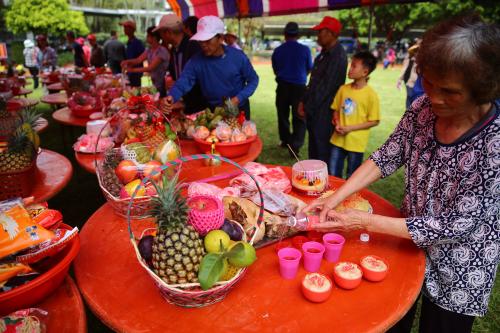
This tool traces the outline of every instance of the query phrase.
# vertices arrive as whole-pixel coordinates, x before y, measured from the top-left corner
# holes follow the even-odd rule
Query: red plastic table
[[[26,108],[35,106],[40,102],[37,100],[33,99],[16,97],[16,98],[11,99],[11,101],[14,101],[21,104],[21,108],[22,107]]]
[[[37,168],[34,181],[34,187],[30,195],[35,197],[35,202],[41,202],[46,201],[53,197],[65,187],[71,178],[73,170],[71,163],[67,158],[60,154],[49,150],[43,149],[37,159]]]
[[[344,234],[347,240],[341,255],[341,260],[359,261],[362,255],[375,254],[387,259],[391,270],[384,281],[377,283],[363,281],[358,288],[348,291],[335,287],[329,300],[321,304],[313,304],[303,298],[300,291],[300,280],[306,274],[302,267],[294,280],[285,280],[280,277],[277,258],[273,245],[257,250],[258,260],[249,268],[246,275],[227,296],[223,301],[206,307],[188,309],[169,304],[163,299],[152,280],[139,264],[129,240],[126,221],[114,214],[111,205],[105,204],[89,218],[81,232],[81,250],[74,263],[75,274],[80,291],[91,309],[104,323],[114,330],[128,332],[137,331],[160,332],[172,331],[181,332],[213,331],[226,332],[328,332],[335,331],[358,332],[382,332],[389,328],[405,314],[417,298],[423,281],[425,266],[425,256],[411,241],[384,235],[372,233],[369,244],[358,243],[358,233]],[[385,200],[368,191],[362,191],[362,195],[370,201],[375,213],[398,217],[400,212]],[[321,271],[331,277],[333,265],[323,261]],[[331,185],[338,186],[342,181],[331,177]],[[290,175],[290,168],[283,169]]]
[[[25,95],[23,96],[27,97],[27,95],[32,93],[33,91],[34,90],[27,89],[22,87],[18,92],[13,95],[18,96],[20,96]]]
[[[47,332],[60,332],[83,333],[87,332],[86,317],[84,305],[77,287],[72,278],[68,275],[60,287],[48,298],[41,303],[34,306],[40,308],[49,312],[47,326]]]
[[[61,92],[61,93],[48,94],[48,95],[43,96],[40,100],[44,103],[54,106],[65,105],[67,104],[67,96],[65,92]]]
[[[71,111],[67,106],[56,111],[52,114],[53,119],[62,124],[72,126],[82,127],[86,127],[86,123],[91,120],[89,118],[77,117],[73,115]]]
[[[36,132],[41,133],[46,130],[49,124],[47,119],[41,117],[38,121],[34,129],[35,129]]]
[[[207,175],[206,177],[210,177],[220,173],[227,172],[235,169],[234,167],[226,163],[222,163],[221,165],[216,167],[212,166],[205,166],[203,160],[195,160],[184,164],[181,174],[181,179],[188,181],[192,181],[196,179],[205,178],[205,177],[199,177],[200,172]],[[262,141],[259,136],[252,144],[248,153],[242,156],[232,159],[241,165],[242,165],[250,161],[254,161],[261,153],[263,145]],[[94,163],[95,155],[83,153],[75,152],[75,158],[82,168],[91,173],[95,173],[95,168]],[[180,140],[181,145],[182,155],[184,156],[201,153],[194,140]],[[100,153],[97,158],[103,158]]]
[[[47,85],[47,89],[49,92],[50,93],[56,93],[62,90],[64,90],[63,86],[61,82],[56,82],[58,83],[54,83]]]

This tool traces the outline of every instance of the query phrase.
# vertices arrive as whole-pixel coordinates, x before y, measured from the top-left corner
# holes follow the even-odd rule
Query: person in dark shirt
[[[121,61],[125,60],[126,52],[125,45],[117,39],[117,32],[112,30],[110,34],[110,38],[105,43],[103,49],[105,58],[109,67],[112,71],[113,74],[117,74],[121,73],[121,64],[120,66]]]
[[[199,45],[195,40],[191,41],[189,36],[184,32],[184,27],[181,19],[174,14],[168,14],[163,16],[159,24],[155,30],[159,32],[164,44],[172,44],[170,61],[168,71],[174,81],[178,80],[188,61],[195,55],[202,51]],[[196,83],[190,91],[183,96],[184,110],[184,114],[192,114],[200,111],[206,108],[208,104],[201,91],[199,83]],[[172,85],[167,84],[167,90]]]
[[[90,65],[96,67],[94,68],[99,68],[104,67],[105,63],[105,59],[103,50],[101,46],[97,43],[95,35],[91,34],[87,36],[87,40],[88,40],[91,47]]]
[[[134,21],[124,21],[119,24],[123,26],[125,35],[129,38],[126,47],[126,60],[134,59],[140,56],[145,50],[144,44],[140,40],[135,37],[136,25]],[[135,87],[141,87],[141,83],[142,73],[138,73],[128,72],[128,77],[130,86]],[[138,64],[134,67],[142,67],[142,64]]]
[[[331,145],[329,141],[333,132],[331,105],[334,97],[341,85],[345,83],[347,68],[347,57],[343,48],[338,39],[342,26],[338,20],[331,17],[325,16],[319,25],[312,28],[318,31],[317,43],[322,47],[321,52],[315,59],[309,82],[301,102],[298,108],[299,115],[305,117],[309,136],[309,145],[308,150],[310,159],[318,159],[323,161],[328,164],[330,159]]]
[[[184,32],[189,38],[193,36],[197,31],[197,24],[199,19],[195,16],[188,16],[183,22],[183,30]]]
[[[77,67],[86,67],[89,65],[86,61],[84,56],[84,52],[82,46],[78,43],[77,43],[75,39],[75,35],[73,31],[68,31],[66,34],[66,38],[69,46],[72,50],[74,57],[74,65]]]
[[[276,100],[276,104],[278,119],[278,129],[282,147],[289,145],[297,154],[304,143],[306,128],[305,120],[299,116],[297,112],[298,106],[306,87],[307,76],[312,68],[312,62],[311,53],[308,47],[297,42],[299,34],[299,25],[295,22],[288,22],[284,29],[285,43],[276,48],[272,56],[272,67],[277,80]],[[292,113],[292,122],[293,132],[290,134],[290,109]]]

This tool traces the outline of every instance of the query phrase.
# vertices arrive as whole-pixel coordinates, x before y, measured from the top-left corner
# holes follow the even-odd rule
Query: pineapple
[[[224,103],[224,121],[229,125],[231,129],[241,129],[241,127],[238,121],[238,117],[240,112],[238,106],[236,106],[232,104],[230,99],[226,99]]]
[[[102,184],[113,196],[118,197],[120,193],[121,187],[121,183],[116,174],[115,169],[121,160],[112,151],[106,153],[102,166]]]
[[[30,140],[26,134],[21,128],[17,128],[12,136],[9,138],[6,151],[0,153],[0,172],[8,172],[22,170],[31,166],[33,160],[34,152],[34,148],[33,144]]]
[[[20,114],[21,122],[20,126],[26,135],[33,144],[36,152],[38,150],[40,143],[40,139],[38,134],[35,129],[40,119],[41,115],[31,110],[22,110]]]
[[[152,260],[154,271],[162,280],[168,284],[178,284],[198,282],[198,272],[201,261],[205,253],[202,239],[192,226],[187,224],[188,207],[185,199],[181,195],[176,176],[170,181],[164,176],[161,186],[154,183],[158,196],[152,198],[154,207],[153,214],[157,220],[157,231],[152,247],[153,251]]]

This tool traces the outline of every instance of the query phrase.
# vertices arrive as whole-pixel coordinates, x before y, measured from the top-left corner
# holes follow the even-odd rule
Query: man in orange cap
[[[104,67],[105,63],[105,59],[103,50],[99,44],[97,43],[96,38],[94,34],[90,34],[86,37],[88,41],[91,46],[90,65],[95,67],[96,68]]]
[[[331,121],[332,117],[332,112],[330,107],[339,87],[345,83],[347,68],[347,56],[342,46],[338,40],[342,25],[337,19],[329,16],[325,16],[319,25],[312,28],[317,31],[317,42],[321,49],[321,53],[316,57],[306,91],[298,108],[299,115],[306,118],[307,127],[309,135],[309,144],[308,151],[310,159],[318,159],[323,161],[328,164],[329,163],[331,148],[330,139],[334,129]]]

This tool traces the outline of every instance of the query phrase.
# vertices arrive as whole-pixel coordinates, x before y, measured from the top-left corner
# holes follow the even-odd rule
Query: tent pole
[[[373,19],[374,13],[374,0],[371,0],[370,7],[369,27],[368,45],[368,50],[372,49],[371,48],[372,32]]]
[[[238,39],[241,43],[241,19],[239,15],[238,18]]]

